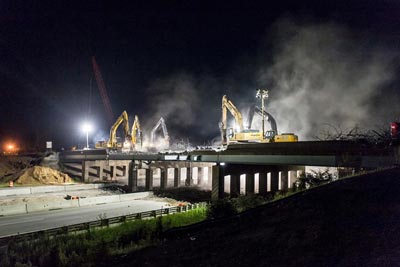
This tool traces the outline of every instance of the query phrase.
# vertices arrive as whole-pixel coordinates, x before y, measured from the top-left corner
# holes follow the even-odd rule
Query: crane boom
[[[106,87],[101,74],[100,69],[98,65],[94,56],[92,56],[92,63],[95,77],[96,81],[103,103],[106,112],[107,118],[110,124],[113,122],[114,116],[109,98],[107,92]]]

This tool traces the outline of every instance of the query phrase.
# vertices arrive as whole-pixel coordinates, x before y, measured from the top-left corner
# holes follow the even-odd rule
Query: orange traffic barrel
[[[9,183],[9,187],[13,187],[14,185],[12,180],[10,180]]]

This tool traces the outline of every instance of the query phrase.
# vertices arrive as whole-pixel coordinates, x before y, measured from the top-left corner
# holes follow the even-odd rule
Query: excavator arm
[[[129,126],[128,115],[126,111],[123,111],[111,128],[110,130],[110,134],[109,139],[107,145],[108,147],[113,148],[117,146],[117,141],[116,132],[121,123],[125,124],[124,125],[124,133],[125,137],[128,137],[129,135]]]
[[[135,145],[139,143],[142,147],[142,133],[140,125],[140,123],[139,119],[137,115],[135,115],[135,119],[133,125],[132,124],[131,136],[132,144]]]
[[[247,119],[248,126],[247,124],[247,129],[251,129],[252,123],[254,116],[254,114],[258,114],[258,115],[262,116],[262,112],[261,108],[255,105],[253,105],[250,109],[248,116],[248,121]],[[274,118],[271,114],[264,110],[264,115],[268,122],[270,123],[271,129],[273,131],[274,131],[276,135],[278,131],[277,128],[276,120]]]
[[[242,115],[240,112],[233,103],[229,100],[228,100],[226,95],[225,94],[222,98],[222,107],[221,105],[222,111],[222,115],[220,129],[221,127],[221,134],[222,142],[223,144],[227,144],[227,109],[231,113],[235,120],[235,126],[240,129],[239,130],[239,131],[243,131],[243,120]]]
[[[164,139],[169,145],[169,136],[166,125],[165,121],[163,117],[161,117],[159,121],[157,123],[153,128],[151,132],[151,143],[154,144],[155,140],[155,134],[157,130],[160,126],[162,127],[163,135],[164,135]]]

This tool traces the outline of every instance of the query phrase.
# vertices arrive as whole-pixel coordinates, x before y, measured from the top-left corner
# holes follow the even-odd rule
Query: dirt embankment
[[[73,181],[67,174],[59,172],[59,171],[52,169],[48,167],[38,166],[34,166],[34,167],[26,169],[21,176],[17,179],[15,181],[16,184],[28,185],[47,184],[57,184],[72,183]]]
[[[74,182],[68,175],[58,171],[58,153],[51,153],[46,155],[28,156],[4,156],[0,157],[0,183],[7,183],[10,181],[14,181],[14,183],[22,185],[59,184],[70,183]]]
[[[400,168],[385,171],[337,181],[326,186],[319,187],[277,202],[260,207],[224,221],[210,222],[178,231],[171,235],[159,246],[140,250],[125,257],[113,266],[165,266],[166,262],[170,266],[399,266],[400,259]]]
[[[0,156],[0,183],[6,183],[10,181],[10,180],[14,180],[19,176],[20,176],[25,169],[32,167],[39,164],[40,163],[40,159],[39,157],[35,158],[36,157],[20,156]]]

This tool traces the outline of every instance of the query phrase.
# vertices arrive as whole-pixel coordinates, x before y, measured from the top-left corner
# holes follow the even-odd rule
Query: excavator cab
[[[275,137],[276,133],[276,131],[272,130],[268,130],[270,131],[266,131],[265,134],[265,139],[273,139]]]
[[[228,130],[228,134],[226,135],[228,135],[228,139],[232,139],[234,137],[235,133],[233,128],[229,128]]]

